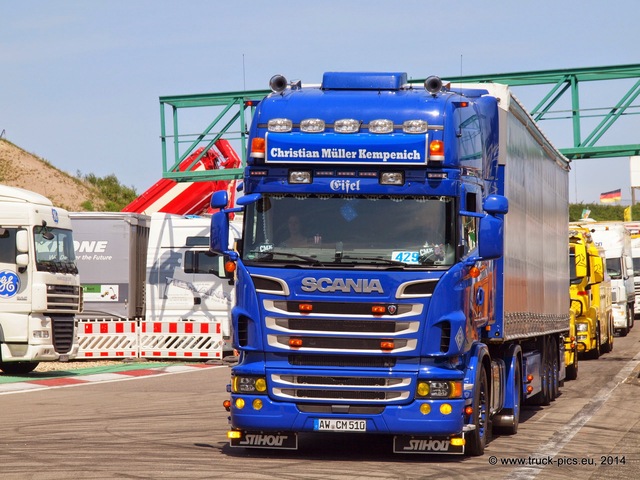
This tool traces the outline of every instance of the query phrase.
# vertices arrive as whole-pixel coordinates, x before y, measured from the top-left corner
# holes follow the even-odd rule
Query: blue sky
[[[0,0],[0,130],[8,140],[71,174],[116,175],[120,181],[142,193],[162,176],[159,96],[265,89],[271,76],[277,73],[308,83],[319,83],[323,72],[342,70],[406,71],[413,79],[435,74],[441,77],[639,63],[640,30],[636,26],[639,8],[636,0],[622,0],[605,4],[593,0],[487,1],[428,2],[423,0],[323,0],[319,1],[199,0]],[[623,203],[630,203],[629,159],[573,161],[570,177],[570,202],[596,202],[602,192],[623,188]],[[640,121],[630,116],[604,137],[602,144],[639,143]],[[543,122],[541,126],[557,147],[571,147],[571,131],[556,121]],[[597,91],[581,92],[583,105],[604,106]],[[527,107],[532,108],[541,97],[529,90],[515,92]],[[606,92],[612,103],[622,96],[621,92]]]

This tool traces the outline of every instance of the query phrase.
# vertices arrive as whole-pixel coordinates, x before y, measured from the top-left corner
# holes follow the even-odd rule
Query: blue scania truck
[[[565,296],[569,277],[567,239],[569,162],[552,145],[506,86],[493,84],[451,86],[432,76],[419,85],[408,83],[406,73],[324,73],[321,85],[308,86],[273,76],[270,93],[256,107],[249,133],[249,152],[243,182],[243,195],[231,206],[224,191],[213,193],[211,206],[222,209],[212,217],[211,251],[226,254],[237,301],[232,311],[233,343],[240,356],[231,370],[228,436],[233,447],[297,449],[300,434],[335,432],[388,435],[397,453],[455,453],[481,456],[493,429],[516,434],[523,403],[549,404],[557,395],[564,376],[564,339],[569,329],[569,311]],[[243,238],[233,246],[228,245],[228,215],[243,211]]]

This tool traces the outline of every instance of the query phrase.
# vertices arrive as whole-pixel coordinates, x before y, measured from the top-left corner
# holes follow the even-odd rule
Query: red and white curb
[[[0,395],[6,394],[45,390],[45,389],[69,387],[106,382],[112,382],[136,379],[152,376],[160,376],[174,374],[191,372],[208,368],[221,368],[221,365],[196,364],[198,365],[179,365],[125,370],[117,372],[86,374],[48,378],[28,380],[17,382],[4,383],[0,384]]]

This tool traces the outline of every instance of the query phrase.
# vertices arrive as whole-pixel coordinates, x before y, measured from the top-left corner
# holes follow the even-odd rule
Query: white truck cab
[[[622,222],[595,222],[582,225],[591,230],[594,241],[598,246],[602,246],[605,252],[607,272],[611,278],[614,327],[616,331],[625,336],[633,326],[635,297],[634,284],[634,274],[631,245],[631,236],[628,230]]]
[[[233,288],[230,284],[224,271],[224,257],[209,251],[209,242],[211,218],[207,216],[188,216],[160,213],[153,213],[151,217],[147,258],[146,299],[146,320],[153,322],[220,322],[223,337],[227,338],[230,334],[229,312],[233,303]],[[240,237],[241,223],[235,222],[231,225],[229,237],[231,242]]]
[[[71,224],[67,210],[54,207],[51,201],[44,196],[24,189],[0,185],[0,370],[10,374],[25,374],[35,369],[40,361],[63,361],[75,358],[78,349],[75,327],[75,316],[81,309],[81,288],[75,259]]]

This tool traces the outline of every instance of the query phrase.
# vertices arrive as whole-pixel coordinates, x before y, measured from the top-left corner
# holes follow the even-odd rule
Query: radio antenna
[[[242,62],[243,80],[243,90],[246,90],[246,81],[245,62],[245,55],[243,52],[242,57]]]

